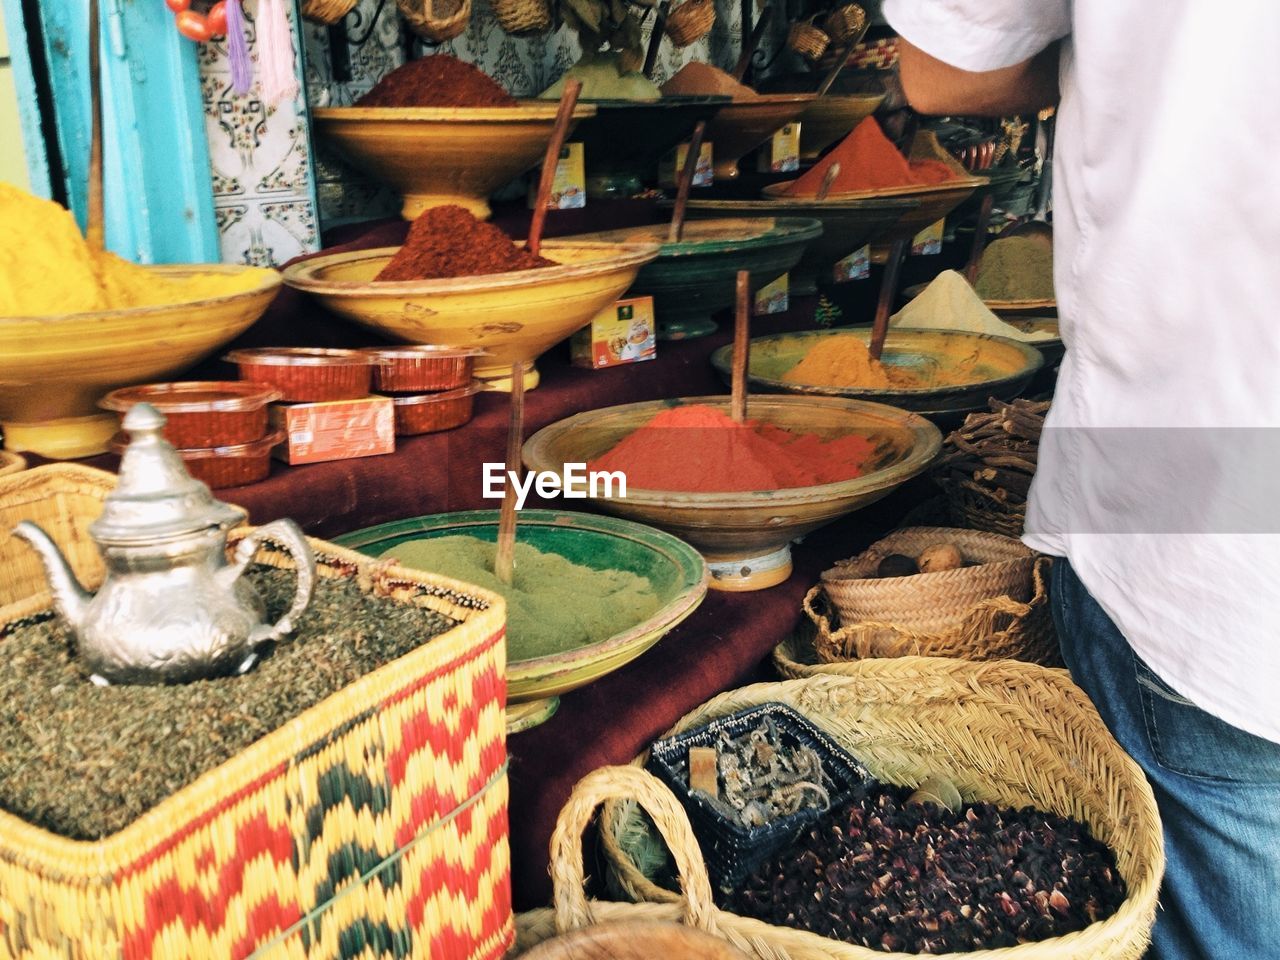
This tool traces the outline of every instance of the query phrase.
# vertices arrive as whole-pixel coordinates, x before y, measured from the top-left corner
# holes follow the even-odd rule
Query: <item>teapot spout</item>
[[[51,590],[56,611],[73,632],[78,632],[84,618],[91,596],[81,586],[58,547],[40,527],[29,521],[22,521],[12,530],[13,534],[25,540],[40,556]]]

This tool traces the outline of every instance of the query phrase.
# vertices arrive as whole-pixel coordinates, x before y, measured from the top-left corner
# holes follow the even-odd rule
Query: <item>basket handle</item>
[[[822,600],[822,607],[826,610],[828,602],[825,591],[820,583],[811,588],[806,594],[803,600],[803,610],[819,628],[829,633],[833,632],[830,619],[825,612],[819,611],[815,605],[817,601]]]
[[[551,842],[551,867],[554,895],[555,926],[559,934],[590,925],[593,921],[585,892],[585,872],[582,848],[582,837],[597,808],[608,799],[633,799],[651,816],[675,861],[683,892],[682,904],[684,924],[717,936],[716,911],[710,881],[700,849],[684,809],[668,788],[654,776],[635,766],[613,766],[597,769],[578,782],[560,813]]]
[[[1034,609],[1047,601],[1047,594],[1045,582],[1045,572],[1052,562],[1052,557],[1040,556],[1033,562],[1033,597],[1027,602],[1016,601],[1006,596],[989,598],[974,605],[966,619],[966,625],[994,619],[998,614],[1007,614],[1017,618],[1025,617]]]

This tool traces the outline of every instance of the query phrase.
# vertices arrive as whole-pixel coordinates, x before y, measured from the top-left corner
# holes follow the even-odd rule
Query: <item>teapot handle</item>
[[[240,540],[235,549],[234,560],[237,579],[257,551],[263,540],[277,541],[293,557],[296,574],[296,589],[293,603],[289,611],[273,625],[256,627],[249,638],[251,648],[265,642],[279,639],[292,631],[296,621],[309,605],[314,588],[316,565],[314,554],[301,530],[293,520],[283,519],[258,527]]]

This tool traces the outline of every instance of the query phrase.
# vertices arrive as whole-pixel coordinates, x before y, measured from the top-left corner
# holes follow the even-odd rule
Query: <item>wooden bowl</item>
[[[668,225],[644,226],[584,235],[578,239],[620,243],[660,243],[659,257],[641,268],[629,292],[635,296],[653,296],[659,339],[686,339],[711,334],[717,326],[711,315],[734,304],[737,271],[749,270],[752,294],[796,266],[807,244],[821,235],[822,226],[817,220],[796,218],[733,218],[687,222],[681,241],[667,243]]]
[[[718,180],[728,180],[738,177],[738,161],[747,153],[767,141],[777,130],[799,117],[815,98],[815,94],[769,94],[750,99],[736,101],[722,107],[708,123],[705,139],[713,144],[714,177]]]
[[[282,279],[277,271],[245,266],[210,264],[147,267],[158,277],[179,280],[196,274],[249,275],[257,278],[254,287],[229,295],[175,304],[37,317],[0,317],[0,413],[7,450],[28,451],[54,459],[72,459],[104,453],[119,424],[115,415],[98,411],[97,402],[105,393],[123,386],[163,380],[182,372],[236,337],[260,317],[277,293]]]
[[[786,198],[763,200],[690,200],[687,209],[688,218],[709,219],[732,217],[781,217],[815,219],[822,223],[822,233],[806,243],[800,260],[790,272],[789,289],[796,296],[816,293],[820,275],[829,275],[833,264],[883,235],[919,204],[918,199],[878,198],[843,201]]]
[[[600,509],[668,531],[696,546],[711,565],[713,589],[742,591],[764,589],[786,580],[791,574],[790,541],[885,496],[901,484],[926,469],[940,448],[941,436],[936,427],[917,415],[877,404],[837,398],[809,396],[762,396],[750,398],[748,416],[787,429],[833,437],[859,432],[873,438],[878,450],[865,475],[836,483],[800,488],[728,493],[701,493],[627,489],[626,497],[593,497]],[[523,460],[529,469],[561,471],[565,463],[589,463],[673,404],[707,404],[728,413],[728,397],[706,397],[627,404],[578,414],[541,429],[523,445]]]
[[[863,93],[843,94],[829,93],[814,100],[800,117],[801,131],[801,145],[800,152],[802,160],[815,160],[824,149],[847,135],[863,120],[874,112],[884,100],[885,93]]]
[[[659,254],[657,244],[625,245],[554,240],[542,243],[541,253],[558,264],[551,267],[462,278],[378,283],[372,279],[399,248],[378,248],[321,256],[296,263],[284,271],[285,284],[315,296],[329,311],[408,343],[440,344],[485,350],[487,354],[477,358],[475,374],[491,389],[509,389],[512,364],[524,365],[526,390],[539,383],[533,360],[547,349],[587,324],[597,312],[615,301],[633,282],[640,268]]]
[[[968,176],[937,184],[905,186],[844,193],[831,193],[823,202],[812,198],[791,197],[787,192],[793,180],[766,186],[761,194],[767,199],[777,201],[801,201],[817,205],[876,199],[902,199],[915,201],[914,207],[904,212],[895,223],[877,238],[879,242],[891,242],[898,239],[909,239],[925,228],[946,216],[985,183],[984,179]]]
[[[357,166],[395,187],[403,196],[402,217],[412,220],[429,207],[451,204],[462,206],[483,220],[491,215],[488,196],[537,164],[543,156],[559,105],[555,102],[529,101],[510,107],[457,108],[331,107],[311,110],[318,133]],[[595,115],[596,107],[582,103],[573,110],[575,121]]]
[[[985,407],[988,396],[1008,400],[1021,394],[1045,361],[1042,354],[1034,346],[1006,338],[956,331],[891,328],[886,338],[882,360],[888,364],[920,369],[937,368],[978,353],[979,361],[971,381],[958,385],[906,388],[843,387],[805,384],[783,380],[783,375],[794,366],[822,339],[837,336],[855,336],[869,342],[871,330],[865,327],[791,333],[751,339],[748,381],[754,389],[812,396],[855,398],[883,403],[932,417]],[[714,352],[711,362],[724,377],[731,375],[732,344]]]
[[[519,638],[508,637],[508,733],[527,728],[548,719],[557,709],[559,696],[617,670],[642,654],[696,610],[706,595],[709,573],[701,556],[689,545],[662,531],[626,520],[550,510],[523,510],[518,515],[517,541],[595,569],[626,569],[650,580],[662,604],[650,618],[609,639],[560,654],[519,660]],[[374,557],[406,542],[462,534],[493,542],[497,539],[498,510],[460,512],[395,521],[346,534],[332,541]]]

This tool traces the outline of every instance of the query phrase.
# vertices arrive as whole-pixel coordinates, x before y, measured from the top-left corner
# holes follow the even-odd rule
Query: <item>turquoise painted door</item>
[[[219,252],[195,45],[181,38],[174,28],[173,16],[161,0],[100,0],[106,223],[107,247],[131,260],[160,263],[217,261]],[[50,192],[64,194],[83,227],[85,219],[91,122],[88,71],[88,0],[59,0],[24,5],[22,0],[2,0],[12,49],[24,44],[36,54],[27,64],[27,76],[16,77],[25,102],[24,124],[27,140],[40,139],[41,126],[56,131],[57,147],[37,164],[47,167]],[[44,83],[48,96],[36,100],[35,89]]]

